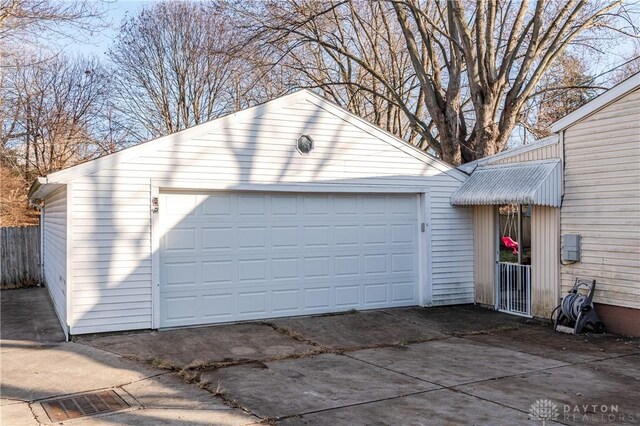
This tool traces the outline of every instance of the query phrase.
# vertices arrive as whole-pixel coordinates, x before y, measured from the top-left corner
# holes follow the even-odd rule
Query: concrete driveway
[[[257,418],[241,410],[230,407],[207,391],[188,384],[174,373],[145,364],[129,360],[121,356],[85,345],[71,342],[66,343],[58,321],[55,316],[46,288],[0,291],[1,306],[0,343],[0,424],[10,426],[53,424],[40,403],[95,391],[113,390],[129,404],[129,408],[102,416],[85,417],[71,422],[83,425],[108,425],[125,424],[148,425],[206,425],[210,424],[231,425],[254,424]]]
[[[79,337],[75,343],[31,343],[27,346],[2,351],[3,418],[12,421],[20,419],[47,421],[40,408],[42,398],[109,387],[132,397],[137,406],[97,418],[85,418],[84,423],[138,424],[147,419],[150,424],[238,424],[256,422],[286,424],[416,424],[519,424],[528,420],[533,403],[535,415],[564,424],[640,424],[640,341],[608,335],[571,336],[554,333],[547,324],[506,315],[471,306],[427,309],[406,308],[167,331]],[[3,340],[7,325],[3,308]],[[37,334],[36,341],[52,332]],[[59,365],[52,372],[51,359]]]

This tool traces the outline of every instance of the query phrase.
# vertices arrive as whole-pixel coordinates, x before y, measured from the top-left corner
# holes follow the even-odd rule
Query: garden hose
[[[576,321],[581,311],[584,302],[587,297],[577,292],[571,292],[564,296],[561,304],[561,308],[564,315],[572,321]]]

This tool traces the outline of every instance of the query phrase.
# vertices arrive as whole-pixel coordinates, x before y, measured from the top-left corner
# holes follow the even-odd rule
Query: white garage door
[[[161,327],[168,327],[311,314],[349,310],[414,305],[418,304],[418,196],[413,194],[395,195],[363,195],[264,193],[183,193],[161,193],[160,202],[160,271]]]

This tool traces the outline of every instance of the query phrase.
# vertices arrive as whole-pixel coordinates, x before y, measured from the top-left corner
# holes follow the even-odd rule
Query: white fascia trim
[[[160,192],[173,191],[185,191],[189,192],[198,191],[246,191],[312,193],[366,193],[389,194],[395,193],[402,194],[414,194],[428,192],[428,187],[423,185],[418,185],[414,186],[406,185],[401,186],[395,185],[381,185],[342,183],[338,182],[334,183],[325,182],[321,183],[297,183],[275,184],[237,184],[218,181],[163,180],[152,180],[152,186],[158,188]]]
[[[124,161],[141,155],[147,151],[156,150],[164,146],[168,146],[180,140],[191,139],[210,133],[259,116],[274,108],[280,108],[295,103],[306,96],[307,90],[302,90],[244,110],[218,118],[208,122],[188,128],[184,130],[142,143],[122,150],[51,174],[47,176],[48,182],[63,183],[68,182],[78,177],[84,176],[106,168],[114,166]]]
[[[495,169],[504,168],[516,168],[524,166],[543,164],[556,163],[558,164],[562,161],[558,158],[552,158],[550,159],[536,160],[507,163],[489,164],[481,165],[479,170]]]
[[[48,183],[46,177],[38,177],[36,181],[33,182],[31,189],[30,187],[28,198],[32,203],[38,200],[44,200],[57,192],[62,189],[67,185],[65,184],[54,184]]]
[[[610,89],[604,92],[594,99],[561,119],[553,123],[550,127],[552,132],[556,133],[569,127],[587,117],[595,113],[621,97],[635,90],[640,87],[640,73],[637,73]]]
[[[356,115],[334,103],[311,91],[307,90],[307,101],[323,109],[353,125],[358,128],[387,143],[397,149],[421,161],[434,167],[440,171],[462,182],[468,178],[468,175],[458,170],[453,166],[441,160],[414,146]]]

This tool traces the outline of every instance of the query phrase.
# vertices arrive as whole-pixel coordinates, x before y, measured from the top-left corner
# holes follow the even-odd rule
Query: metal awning
[[[451,205],[495,205],[512,203],[519,204],[528,204],[555,207],[560,207],[562,199],[562,167],[559,159],[552,160],[523,162],[481,166],[477,167],[470,176],[451,197]]]

